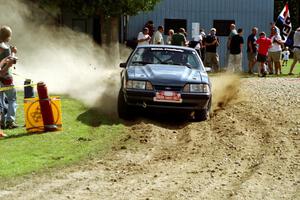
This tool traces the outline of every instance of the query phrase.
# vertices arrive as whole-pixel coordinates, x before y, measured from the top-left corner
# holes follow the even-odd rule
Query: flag
[[[280,30],[280,34],[282,38],[283,41],[286,41],[288,37],[292,30],[292,26],[290,16],[289,7],[288,9],[288,4],[286,4],[281,12],[278,17],[276,24]]]

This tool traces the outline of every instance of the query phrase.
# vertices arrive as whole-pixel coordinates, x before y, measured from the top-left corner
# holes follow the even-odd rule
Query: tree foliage
[[[71,9],[76,13],[87,16],[96,15],[101,13],[107,17],[115,17],[123,15],[123,14],[128,15],[136,15],[140,11],[148,11],[153,9],[154,7],[160,0],[71,0],[73,1],[67,0],[31,0],[37,3],[42,7],[53,8],[57,7],[62,8],[67,8]]]

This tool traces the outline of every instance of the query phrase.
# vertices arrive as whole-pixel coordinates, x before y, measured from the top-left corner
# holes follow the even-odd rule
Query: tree
[[[120,17],[123,15],[135,15],[141,11],[149,11],[155,8],[153,7],[161,0],[71,0],[32,0],[33,2],[38,3],[40,7],[47,10],[52,9],[60,8],[61,12],[64,9],[70,9],[82,16],[99,16],[101,20],[101,32],[102,44],[109,44],[118,42],[119,24]]]

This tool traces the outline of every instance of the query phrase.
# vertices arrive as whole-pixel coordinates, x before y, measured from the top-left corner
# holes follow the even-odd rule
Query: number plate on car
[[[178,103],[182,103],[182,101],[181,94],[177,92],[171,91],[158,91],[160,92],[156,92],[156,95],[153,100],[157,102],[165,102]]]

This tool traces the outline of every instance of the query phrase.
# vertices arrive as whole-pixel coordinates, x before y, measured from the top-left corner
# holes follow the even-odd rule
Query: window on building
[[[235,24],[235,20],[214,20],[213,23],[213,27],[216,28],[217,32],[217,36],[228,36],[230,32],[230,26],[231,24]]]
[[[165,19],[164,22],[164,30],[165,28],[164,33],[165,35],[169,35],[168,34],[169,29],[174,29],[175,33],[179,31],[178,30],[181,28],[185,28],[183,29],[187,30],[187,20],[185,19]]]

